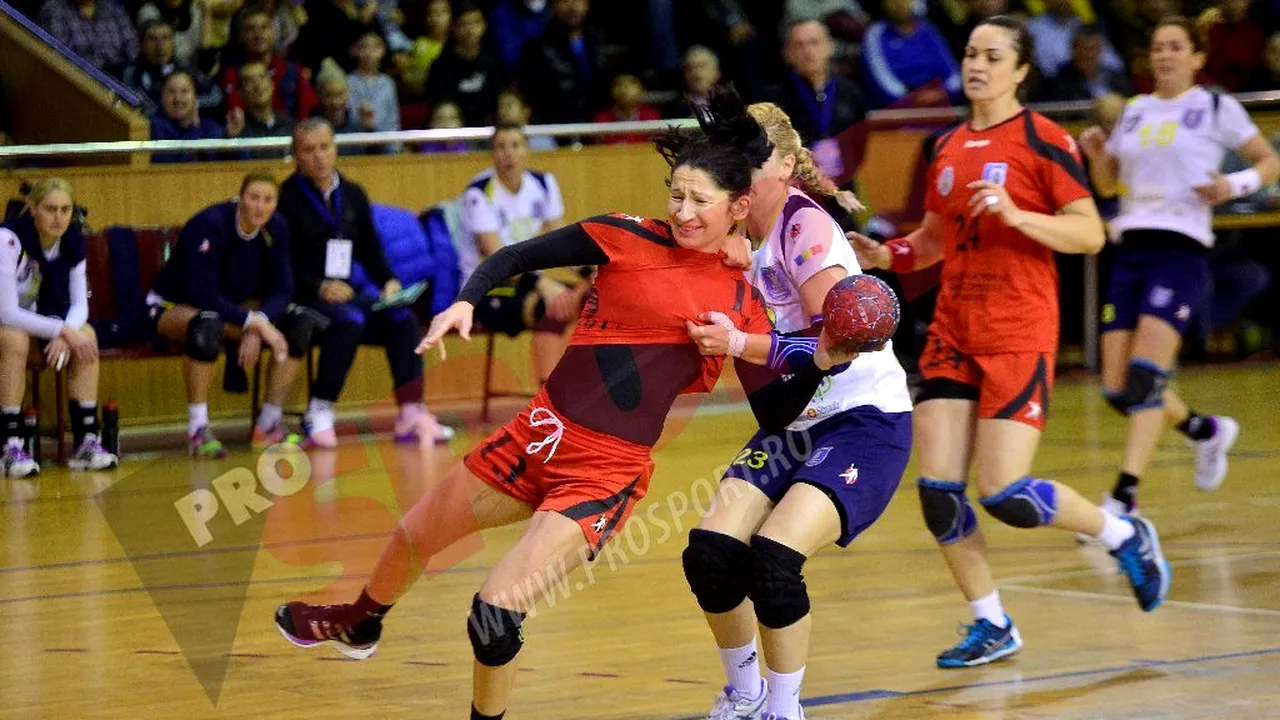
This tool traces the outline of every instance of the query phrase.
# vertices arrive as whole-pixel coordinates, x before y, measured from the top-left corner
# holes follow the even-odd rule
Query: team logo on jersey
[[[805,466],[810,467],[814,467],[825,461],[834,447],[825,446],[816,449],[811,457],[805,462]]]
[[[764,287],[765,293],[771,301],[780,302],[790,298],[790,292],[780,270],[775,266],[770,265],[762,268],[760,272],[761,281]]]
[[[1205,116],[1205,110],[1200,108],[1193,108],[1185,111],[1182,118],[1183,125],[1189,129],[1194,130],[1200,126]]]
[[[802,230],[800,223],[795,223],[789,228],[788,234],[790,239],[794,240],[801,234]]]
[[[1152,306],[1158,308],[1167,307],[1172,300],[1174,293],[1172,289],[1167,287],[1157,285],[1153,287],[1149,297],[1149,301]]]
[[[633,222],[639,224],[643,224],[645,218],[639,216],[627,214],[623,214],[621,217],[625,219]]]
[[[940,172],[937,182],[937,188],[939,193],[943,196],[948,196],[954,187],[955,175],[953,167],[948,165]]]
[[[1122,133],[1128,133],[1133,132],[1139,125],[1142,116],[1140,112],[1133,112],[1125,115],[1122,121]]]
[[[998,185],[1004,186],[1007,175],[1008,164],[1004,162],[992,162],[984,164],[982,175],[982,180]]]

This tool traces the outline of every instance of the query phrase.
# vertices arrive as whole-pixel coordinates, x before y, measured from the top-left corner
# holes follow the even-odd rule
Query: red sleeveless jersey
[[[972,181],[984,180],[1003,185],[1015,205],[1023,210],[1051,215],[1070,202],[1092,196],[1075,141],[1063,128],[1043,116],[1026,109],[1004,123],[979,131],[965,124],[944,135],[935,146],[935,156],[929,170],[926,210],[938,215],[945,223],[946,233],[941,285],[932,331],[946,339],[960,351],[972,355],[1012,352],[1056,352],[1059,338],[1058,278],[1052,250],[1003,223],[995,214],[971,218]]]

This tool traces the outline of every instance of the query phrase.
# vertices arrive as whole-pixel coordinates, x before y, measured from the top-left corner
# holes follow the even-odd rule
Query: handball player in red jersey
[[[924,517],[976,618],[961,643],[937,656],[939,668],[981,665],[1018,652],[1022,638],[1001,604],[975,513],[965,494],[972,463],[981,506],[995,519],[1018,528],[1050,526],[1100,539],[1117,559],[1144,611],[1154,610],[1167,595],[1171,574],[1150,521],[1108,514],[1067,486],[1031,475],[1035,453],[1049,409],[1059,329],[1058,286],[1054,253],[1093,254],[1101,250],[1106,238],[1073,138],[1054,122],[1023,107],[1017,96],[1030,71],[1031,39],[1022,22],[1004,15],[981,20],[970,36],[962,64],[965,93],[971,103],[971,118],[938,139],[930,168],[925,220],[918,231],[882,245],[852,233],[862,265],[907,272],[943,262],[941,291],[920,366],[921,378],[915,413],[915,436],[920,475],[917,482]]]

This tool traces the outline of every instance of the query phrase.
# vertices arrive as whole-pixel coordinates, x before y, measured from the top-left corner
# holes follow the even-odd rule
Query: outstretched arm
[[[608,264],[609,259],[606,253],[588,233],[577,223],[550,232],[540,236],[499,250],[489,257],[477,268],[459,294],[458,301],[470,303],[473,307],[490,291],[513,276],[532,271],[561,267]]]

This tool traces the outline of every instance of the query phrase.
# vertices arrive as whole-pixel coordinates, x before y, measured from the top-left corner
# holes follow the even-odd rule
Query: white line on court
[[[1135,601],[1128,595],[1117,595],[1095,592],[1002,584],[998,585],[1001,591],[1008,590],[1033,594],[1121,602],[1130,604]],[[1254,615],[1280,617],[1280,610],[1276,610],[1174,600],[1166,600],[1162,605],[1169,607],[1244,615]]]

